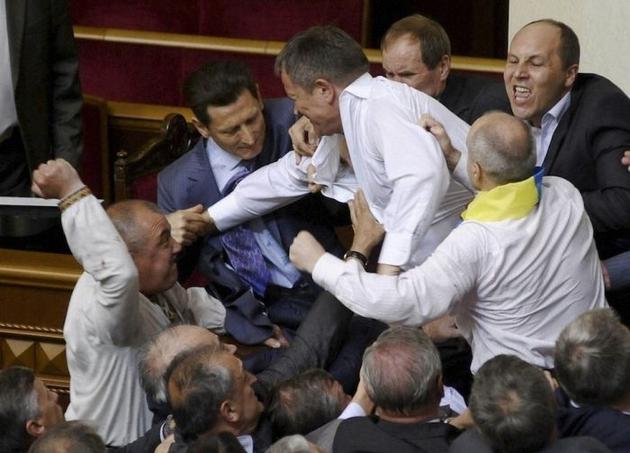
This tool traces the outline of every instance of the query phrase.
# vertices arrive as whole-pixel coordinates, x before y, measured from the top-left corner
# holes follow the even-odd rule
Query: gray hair
[[[369,63],[361,47],[355,40],[342,30],[333,26],[316,26],[299,33],[289,40],[276,58],[275,71],[279,76],[284,71],[293,83],[306,90],[312,90],[317,79],[325,79],[339,86],[346,86],[361,75],[369,70]]]
[[[468,136],[467,142],[469,151],[469,160],[477,161],[489,177],[496,183],[500,185],[525,180],[533,175],[536,162],[536,154],[533,139],[529,128],[525,122],[512,116],[502,112],[493,111],[485,114],[475,122]]]
[[[165,378],[169,365],[177,355],[186,351],[205,346],[214,346],[216,342],[208,343],[201,339],[201,334],[215,336],[206,329],[195,325],[180,324],[171,326],[156,335],[142,346],[139,351],[139,365],[141,384],[145,391],[158,402],[167,402]]]
[[[268,448],[265,453],[312,453],[311,447],[307,439],[304,436],[297,434],[286,436],[277,441]]]
[[[218,421],[222,402],[229,398],[234,390],[235,383],[229,369],[222,365],[219,361],[221,354],[227,354],[219,345],[214,346],[206,346],[187,351],[177,356],[170,365],[166,377],[168,385],[168,402],[171,408],[174,419],[185,441],[191,441],[201,434],[212,429]]]
[[[274,434],[278,436],[293,434],[307,434],[339,416],[344,409],[345,401],[339,399],[332,391],[336,381],[329,373],[322,369],[311,369],[281,383],[275,388],[270,402],[267,409],[270,416]]]
[[[376,406],[384,410],[406,415],[410,415],[432,404],[437,408],[442,392],[440,381],[442,371],[440,358],[436,347],[426,334],[418,328],[406,327],[392,327],[383,332],[373,344],[367,348],[363,356],[363,363],[360,373],[367,393]]]
[[[139,228],[139,218],[141,214],[148,212],[153,212],[159,214],[164,214],[156,204],[145,200],[125,200],[113,204],[106,210],[114,226],[122,238],[130,252],[134,253],[142,249],[145,242],[145,232]]]
[[[24,367],[15,366],[0,371],[0,426],[2,426],[2,434],[0,438],[0,451],[25,451],[34,439],[26,431],[27,421],[35,419],[40,415],[36,389],[34,388],[35,376],[32,370]]]
[[[472,416],[478,428],[494,449],[503,453],[529,453],[538,451],[550,442],[555,426],[555,402],[551,387],[540,369],[514,356],[506,355],[498,355],[485,363],[476,373],[470,397],[470,408]]]
[[[555,368],[560,385],[571,399],[578,404],[610,405],[618,402],[630,391],[630,331],[618,319],[611,309],[598,309],[584,313],[568,325],[561,333],[556,342],[555,355]]]
[[[61,423],[53,427],[37,440],[33,444],[29,450],[29,453],[65,453],[70,452],[93,453],[106,453],[106,448],[104,442],[96,432],[89,426],[78,421],[70,421]]]

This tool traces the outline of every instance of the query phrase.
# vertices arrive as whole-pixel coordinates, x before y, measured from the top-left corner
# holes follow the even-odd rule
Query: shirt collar
[[[238,440],[241,445],[246,452],[247,453],[253,453],[254,449],[253,440],[252,436],[248,435],[242,435],[237,437]]]
[[[342,97],[345,92],[361,98],[367,98],[370,92],[373,78],[370,74],[366,72],[356,79],[342,91]]]
[[[226,169],[227,171],[231,171],[237,168],[242,163],[242,159],[239,157],[222,149],[212,138],[208,138],[206,145],[206,150],[210,163],[212,167],[219,166]]]
[[[556,123],[559,122],[562,116],[566,111],[570,103],[571,92],[569,90],[550,110],[543,115],[541,122],[541,126],[544,127],[545,123],[553,119]]]

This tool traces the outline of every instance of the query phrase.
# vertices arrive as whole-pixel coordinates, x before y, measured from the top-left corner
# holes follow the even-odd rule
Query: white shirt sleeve
[[[91,195],[76,202],[62,213],[62,225],[69,246],[75,258],[96,283],[96,290],[91,298],[85,298],[82,308],[92,320],[97,335],[107,339],[118,345],[126,345],[136,334],[135,324],[139,318],[138,311],[138,301],[139,293],[138,272],[125,244],[97,199]]]
[[[329,254],[323,255],[317,262],[313,271],[313,278],[315,282],[333,294],[341,302],[356,314],[389,323],[398,323],[408,325],[420,325],[448,313],[476,284],[476,273],[481,267],[479,263],[484,259],[484,239],[461,225],[453,231],[427,260],[421,265],[395,276],[375,274],[366,272],[357,260],[343,261]]]
[[[311,159],[302,158],[300,164],[296,164],[296,156],[294,152],[289,152],[277,161],[262,167],[245,178],[240,182],[233,192],[208,208],[208,212],[221,232],[234,226],[261,216],[287,205],[308,194],[307,168]]]
[[[369,130],[372,136],[373,144],[381,155],[373,157],[383,159],[386,176],[393,190],[390,200],[385,209],[383,219],[386,234],[379,259],[379,263],[400,266],[408,262],[411,254],[430,226],[448,188],[450,177],[442,152],[436,139],[429,133],[413,122],[405,120],[407,114],[396,111],[399,107],[390,102],[378,104],[378,113],[370,116]]]

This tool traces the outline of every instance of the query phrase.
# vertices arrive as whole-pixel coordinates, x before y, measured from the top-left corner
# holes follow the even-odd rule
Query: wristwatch
[[[367,269],[368,262],[368,258],[363,254],[357,251],[353,250],[349,250],[343,255],[343,259],[346,261],[350,258],[354,258],[360,261],[364,269]]]

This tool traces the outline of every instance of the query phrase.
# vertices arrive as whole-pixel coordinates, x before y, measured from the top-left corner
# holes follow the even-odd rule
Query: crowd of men
[[[0,451],[245,452],[587,452],[630,451],[630,331],[607,304],[607,290],[628,288],[630,277],[630,98],[603,76],[579,73],[580,41],[568,25],[546,18],[521,27],[510,43],[503,86],[494,80],[450,74],[450,42],[440,24],[417,14],[394,23],[382,39],[384,77],[371,77],[362,47],[342,30],[331,26],[316,26],[294,36],[277,56],[275,68],[289,99],[264,100],[246,65],[231,61],[207,63],[188,77],[183,90],[201,138],[189,152],[163,170],[158,177],[158,205],[142,200],[121,201],[104,209],[66,159],[49,160],[32,172],[32,191],[40,197],[58,199],[67,243],[84,270],[72,294],[64,327],[70,383],[70,404],[64,417],[56,397],[29,368],[13,367],[0,371]],[[333,228],[350,220],[355,233],[349,250],[343,251]],[[221,336],[227,333],[242,343],[269,346],[245,358]],[[184,288],[181,284],[193,270],[207,278],[208,286]]]

